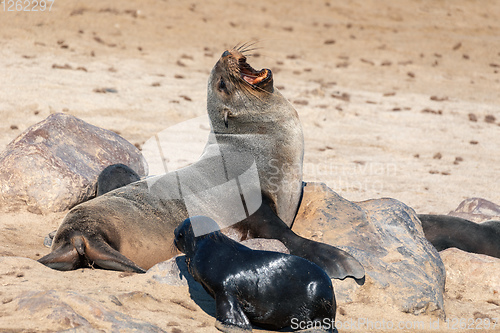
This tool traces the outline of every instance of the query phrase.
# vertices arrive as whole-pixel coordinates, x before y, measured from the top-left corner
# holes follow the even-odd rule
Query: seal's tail
[[[106,242],[89,240],[81,235],[71,237],[71,242],[67,242],[62,246],[54,250],[49,254],[39,259],[39,262],[53,269],[64,271],[74,270],[78,268],[91,267],[97,266],[104,269],[123,271],[127,271],[139,273],[145,273],[145,270],[138,266],[136,264],[114,249]]]

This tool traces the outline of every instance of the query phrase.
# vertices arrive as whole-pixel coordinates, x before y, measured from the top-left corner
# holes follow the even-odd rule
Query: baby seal
[[[305,259],[292,255],[275,252],[253,250],[229,238],[220,232],[216,231],[196,237],[192,223],[196,225],[204,224],[203,228],[213,230],[218,228],[216,222],[207,217],[198,216],[187,219],[175,229],[174,243],[179,250],[186,254],[186,261],[191,274],[216,301],[216,327],[223,332],[232,332],[251,331],[254,324],[265,329],[278,330],[286,327],[303,330],[313,327],[315,332],[337,332],[334,326],[336,303],[331,281],[327,274],[317,265]]]

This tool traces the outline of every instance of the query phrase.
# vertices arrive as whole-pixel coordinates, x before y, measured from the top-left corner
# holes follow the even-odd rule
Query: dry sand
[[[205,1],[198,3],[171,1],[56,1],[49,12],[7,12],[0,8],[0,150],[28,127],[55,112],[69,113],[95,125],[113,130],[139,147],[154,134],[177,123],[205,114],[206,82],[210,69],[224,50],[240,42],[259,40],[249,62],[255,68],[272,68],[275,84],[295,106],[303,124],[306,145],[304,180],[322,181],[347,199],[356,201],[382,197],[397,198],[421,213],[448,213],[467,197],[480,197],[499,203],[500,153],[500,1],[488,0],[424,1],[324,1],[242,2]],[[123,276],[119,273],[87,270],[65,273],[55,272],[30,261],[6,258],[0,265],[0,331],[51,331],[70,327],[56,327],[35,314],[28,320],[25,313],[16,309],[14,299],[24,291],[39,290],[77,291],[96,300],[108,308],[154,324],[169,332],[215,332],[213,318],[192,301],[186,288],[146,283],[147,277]],[[59,213],[42,216],[22,212],[0,214],[0,255],[36,259],[50,251],[42,245],[44,235],[56,228],[64,215]],[[474,318],[478,308],[489,317],[500,316],[499,303],[487,303],[479,288],[477,294],[469,294],[466,300],[446,296],[447,316]],[[343,310],[340,319],[381,316],[387,320],[419,320],[409,315],[371,313],[360,303]]]

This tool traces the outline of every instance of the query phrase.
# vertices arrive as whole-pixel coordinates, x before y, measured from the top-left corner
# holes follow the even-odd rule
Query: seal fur
[[[493,257],[500,258],[500,221],[486,221],[481,223],[477,223],[458,217],[443,215],[433,215],[419,214],[418,216],[421,222],[425,236],[430,243],[439,251],[441,251],[451,247],[455,247],[463,251],[488,255]]]
[[[253,324],[266,329],[278,330],[286,327],[297,328],[305,328],[308,323],[317,323],[317,331],[331,332],[335,329],[334,324],[336,309],[335,298],[331,281],[327,274],[316,264],[296,256],[275,252],[253,250],[230,239],[218,231],[195,237],[191,223],[202,223],[216,225],[210,229],[217,229],[216,222],[206,217],[198,216],[184,221],[175,231],[175,243],[178,249],[186,254],[186,260],[189,272],[216,301],[216,327],[223,332],[237,332],[246,331],[251,332]]]
[[[196,195],[221,186],[241,176],[255,163],[260,184],[240,193],[246,215],[242,221],[230,226],[241,240],[254,237],[273,238],[280,240],[289,248],[291,254],[301,256],[318,264],[332,277],[342,279],[349,276],[361,280],[364,276],[364,269],[358,261],[340,249],[300,237],[289,230],[299,206],[302,189],[303,135],[297,113],[288,101],[274,88],[272,72],[267,68],[257,72],[247,63],[244,54],[236,49],[225,51],[212,70],[208,82],[207,108],[212,130],[206,147],[199,161],[187,167],[159,176],[142,180],[114,190],[75,207],[68,213],[58,229],[52,245],[52,252],[38,261],[54,269],[67,270],[96,265],[103,268],[141,272],[159,262],[169,259],[177,253],[173,243],[173,230],[190,215],[186,202],[186,194]],[[212,197],[204,198],[202,215],[215,216],[225,210],[232,211],[233,198],[226,197],[222,190],[221,197],[214,201]],[[262,204],[250,212],[248,202],[243,197],[248,193],[262,198]],[[220,203],[230,207],[221,209]],[[217,168],[224,171],[214,173]]]

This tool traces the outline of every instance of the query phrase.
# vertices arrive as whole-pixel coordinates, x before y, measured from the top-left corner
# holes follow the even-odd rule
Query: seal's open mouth
[[[250,84],[256,86],[260,86],[258,85],[268,82],[272,78],[272,74],[271,70],[267,69],[262,69],[261,71],[257,71],[250,66],[246,61],[246,57],[241,57],[238,62],[240,73],[241,78]]]

